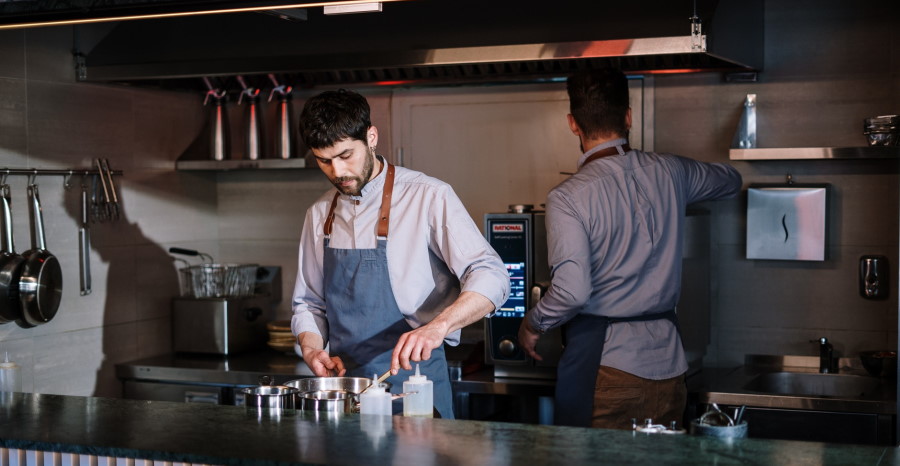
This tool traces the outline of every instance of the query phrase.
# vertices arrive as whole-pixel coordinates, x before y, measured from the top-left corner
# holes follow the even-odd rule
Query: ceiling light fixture
[[[370,2],[368,3],[361,3],[345,5],[330,5],[324,6],[324,15],[334,15],[358,13],[381,12],[382,10],[382,2]]]
[[[304,8],[322,7],[329,8],[347,8],[346,13],[356,12],[348,9],[359,8],[359,12],[370,11],[381,11],[381,3],[390,2],[408,1],[406,0],[383,0],[379,2],[373,2],[369,0],[344,0],[340,1],[324,1],[314,2],[273,4],[273,2],[265,2],[267,5],[230,8],[215,8],[181,11],[174,11],[154,13],[129,14],[88,18],[67,18],[38,21],[30,21],[25,16],[21,22],[0,24],[0,30],[66,25],[70,25],[131,20],[170,18],[216,14],[237,13]],[[0,16],[0,22],[4,22],[1,14]]]

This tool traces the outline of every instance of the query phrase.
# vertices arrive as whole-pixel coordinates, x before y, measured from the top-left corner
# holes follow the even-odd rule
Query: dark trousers
[[[686,406],[687,394],[684,375],[668,379],[656,380],[642,378],[617,369],[601,365],[596,378],[592,427],[632,430],[632,419],[636,419],[640,426],[648,418],[653,419],[653,424],[662,424],[669,428],[671,421],[676,421],[678,429],[682,428],[683,417]]]

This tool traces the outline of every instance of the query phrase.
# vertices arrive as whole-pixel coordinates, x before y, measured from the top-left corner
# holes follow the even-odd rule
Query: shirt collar
[[[623,138],[618,138],[597,145],[591,148],[587,151],[580,157],[577,163],[577,167],[580,169],[588,157],[595,153],[599,151],[610,147],[619,146],[623,146],[628,143],[627,139]]]
[[[351,200],[360,201],[371,192],[380,192],[384,183],[386,177],[387,167],[386,168],[387,162],[382,156],[375,155],[382,164],[381,172],[364,186],[359,196],[348,196]]]

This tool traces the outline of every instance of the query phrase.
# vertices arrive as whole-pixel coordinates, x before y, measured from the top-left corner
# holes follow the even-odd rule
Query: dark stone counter
[[[751,439],[720,439],[695,436],[474,421],[347,415],[331,419],[318,419],[310,412],[276,418],[260,417],[243,407],[14,393],[0,397],[0,447],[194,463],[240,465],[333,464],[400,464],[421,465],[444,464],[674,464],[840,464],[871,465],[890,464],[898,459],[897,448]]]

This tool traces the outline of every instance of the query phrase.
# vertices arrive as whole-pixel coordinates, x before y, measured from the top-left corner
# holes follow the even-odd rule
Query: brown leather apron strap
[[[331,204],[324,226],[324,236],[330,236],[332,229],[334,218],[334,213],[337,202],[340,195],[340,191],[336,192]]]
[[[381,206],[379,216],[379,221],[377,231],[377,237],[387,237],[388,235],[390,211],[391,207],[391,200],[393,188],[393,184],[395,171],[395,167],[391,164],[386,162],[387,164],[387,170]]]
[[[594,153],[586,159],[582,165],[583,166],[591,162],[600,158],[612,155],[619,155],[618,147],[622,147],[623,151],[626,152],[630,151],[631,149],[630,145],[626,144],[620,146],[614,146],[602,149]]]
[[[395,168],[391,163],[386,163],[387,170],[383,192],[382,201],[379,214],[379,219],[377,229],[377,236],[382,237],[387,237],[388,233],[389,221]],[[334,219],[334,214],[337,202],[340,196],[340,191],[336,192],[329,209],[324,226],[324,233],[326,237],[331,235]]]

